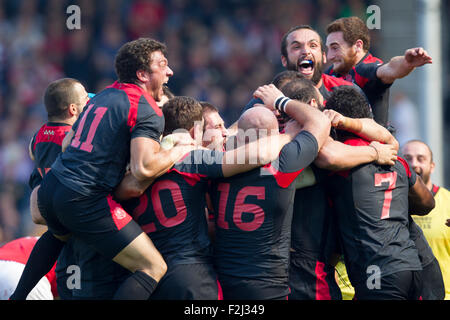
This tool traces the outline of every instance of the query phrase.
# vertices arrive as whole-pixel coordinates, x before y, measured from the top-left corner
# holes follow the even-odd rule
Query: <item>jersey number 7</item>
[[[383,183],[388,182],[388,188],[385,190],[384,195],[384,199],[382,211],[381,215],[381,219],[385,219],[389,218],[390,212],[390,208],[392,200],[392,193],[396,186],[397,176],[397,172],[393,171],[395,172],[381,173],[375,173],[375,187],[382,186]]]

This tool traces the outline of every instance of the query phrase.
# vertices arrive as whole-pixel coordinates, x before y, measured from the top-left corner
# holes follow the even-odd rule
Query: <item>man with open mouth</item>
[[[281,43],[281,62],[286,69],[300,72],[306,78],[312,81],[323,96],[326,102],[334,88],[344,85],[356,86],[352,83],[343,79],[335,78],[323,73],[324,64],[327,63],[325,49],[321,37],[313,28],[307,25],[302,25],[291,28],[283,37]]]

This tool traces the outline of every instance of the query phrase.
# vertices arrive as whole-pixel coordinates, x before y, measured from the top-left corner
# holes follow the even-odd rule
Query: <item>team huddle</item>
[[[388,128],[389,89],[393,82],[432,60],[423,48],[413,48],[385,63],[370,54],[370,39],[367,28],[358,17],[337,19],[328,26],[326,45],[315,30],[306,25],[290,28],[281,41],[281,61],[286,70],[276,75],[271,83],[258,87],[237,121],[227,129],[216,107],[207,102],[184,96],[173,96],[166,85],[173,72],[169,66],[165,45],[153,39],[142,38],[125,43],[116,54],[115,65],[117,81],[91,97],[79,81],[69,78],[57,80],[48,86],[44,98],[49,120],[30,141],[30,154],[36,165],[29,182],[33,191],[30,200],[31,215],[35,223],[48,225],[48,231],[31,245],[21,276],[9,294],[10,300],[25,300],[43,277],[53,271],[56,275],[54,293],[61,299],[200,300],[304,300],[343,299],[335,270],[337,263],[344,264],[357,300],[393,299],[398,300],[443,299],[445,294],[441,270],[425,237],[409,214],[426,215],[435,207],[434,194],[407,161],[398,155],[400,146]],[[72,265],[80,268],[80,286],[68,286],[69,269]],[[7,260],[0,247],[0,260]],[[327,60],[333,64],[324,71]]]

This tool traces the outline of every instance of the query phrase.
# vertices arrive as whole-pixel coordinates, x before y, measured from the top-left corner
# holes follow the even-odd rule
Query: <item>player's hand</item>
[[[328,117],[328,118],[331,122],[332,127],[335,127],[341,129],[345,129],[346,117],[334,110],[329,109],[325,109],[323,112],[324,115]]]
[[[380,144],[382,143],[375,141],[373,141],[369,144],[376,149],[377,153],[377,158],[376,163],[380,165],[394,165],[396,160],[397,160],[397,152],[396,148],[392,145],[388,144]]]
[[[432,59],[424,49],[420,47],[416,48],[412,48],[405,51],[405,53],[404,57],[406,62],[412,67],[417,67],[422,66],[425,64],[430,64],[432,63]]]
[[[288,136],[292,138],[290,139],[294,139],[297,134],[302,130],[302,126],[296,121],[292,119],[285,123],[284,128],[284,134],[290,135]]]
[[[282,92],[274,85],[272,84],[268,84],[270,85],[265,85],[260,87],[256,90],[255,91],[253,95],[255,98],[259,98],[264,102],[264,106],[270,109],[271,110],[275,110],[274,104],[276,99],[281,96],[284,96]]]
[[[355,132],[360,132],[362,128],[362,124],[361,123],[358,119],[354,119],[346,117],[334,110],[329,109],[325,109],[323,112],[329,119],[331,122],[332,127],[334,127],[338,129],[350,131]]]

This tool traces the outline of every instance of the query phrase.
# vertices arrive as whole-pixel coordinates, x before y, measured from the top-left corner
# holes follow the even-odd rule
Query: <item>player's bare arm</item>
[[[330,137],[329,136],[327,141],[319,152],[318,156],[314,162],[318,167],[329,170],[336,171],[347,170],[359,165],[376,161],[376,163],[384,165],[394,165],[397,158],[397,150],[392,146],[388,144],[384,144],[373,142],[368,146],[351,146],[335,140]]]
[[[265,137],[244,145],[234,150],[227,151],[222,159],[222,170],[224,177],[229,177],[244,172],[248,171],[274,161],[279,155],[283,146],[293,140],[298,132],[300,132],[300,127],[293,128],[290,132],[283,134],[272,135]]]
[[[392,83],[397,79],[402,78],[406,76],[410,73],[417,67],[432,63],[432,58],[423,48],[419,47],[417,48],[413,48],[406,50],[404,56],[393,57],[388,63],[383,65],[378,68],[376,74],[379,79],[384,83],[388,84]]]
[[[421,177],[418,175],[415,183],[409,190],[408,198],[409,208],[409,212],[422,216],[423,215],[427,215],[435,206],[435,201],[433,195],[424,183]]]
[[[131,172],[139,181],[157,178],[166,172],[177,161],[188,152],[192,150],[194,146],[177,146],[168,150],[160,150],[160,144],[155,140],[143,137],[138,137],[131,140],[131,147],[130,166]]]
[[[290,117],[294,119],[303,126],[303,130],[310,132],[316,139],[318,144],[319,150],[327,140],[331,127],[330,120],[319,110],[299,101],[293,100],[289,100],[284,108],[284,112]],[[269,85],[261,86],[254,92],[254,97],[259,98],[263,101],[265,106],[271,110],[275,110],[275,102],[279,97],[284,96],[282,92],[272,84]]]
[[[142,195],[142,194],[154,180],[165,173],[178,161],[184,156],[196,147],[191,144],[187,144],[177,145],[171,149],[165,150],[159,148],[159,143],[151,139],[139,137],[131,140],[131,148],[130,173],[126,174],[115,191],[115,196],[121,201]],[[153,153],[148,153],[153,150]]]
[[[33,145],[32,147],[33,142],[33,138],[32,138],[29,143],[28,149],[30,158],[33,161],[35,161],[35,159],[34,155],[32,151]]]
[[[391,133],[387,129],[376,122],[372,119],[366,118],[352,118],[346,117],[342,115],[334,110],[326,109],[322,112],[330,119],[332,126],[338,129],[345,130],[353,133],[369,141],[377,141],[386,144],[390,144],[398,151],[399,147],[399,143]]]
[[[36,186],[33,190],[30,196],[30,210],[31,216],[33,223],[40,225],[47,225],[46,221],[45,220],[42,216],[38,207],[37,200],[37,193],[40,186]]]

